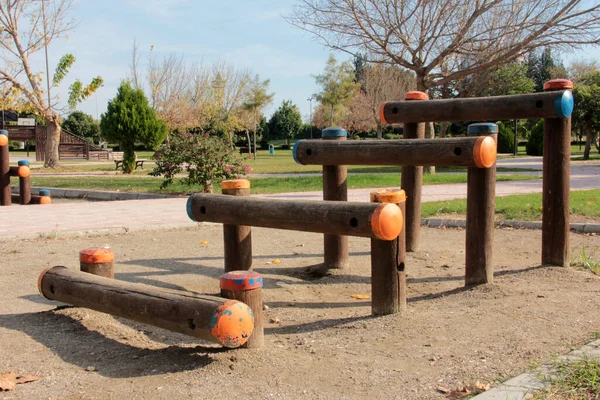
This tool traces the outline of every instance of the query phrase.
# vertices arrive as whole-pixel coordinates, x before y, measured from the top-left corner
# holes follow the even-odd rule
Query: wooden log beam
[[[572,101],[572,93],[566,89],[561,91],[504,96],[477,98],[446,99],[423,101],[412,101],[390,102],[382,104],[380,110],[380,118],[385,124],[423,122],[509,120],[516,119],[541,118],[565,118],[564,111]]]
[[[252,312],[247,305],[238,301],[190,293],[119,281],[57,266],[43,271],[38,280],[38,288],[43,297],[80,307],[84,307],[206,340],[218,343],[226,347],[233,348],[243,345],[252,334],[254,323]]]
[[[252,253],[251,226],[239,225],[223,224],[224,246],[224,268],[225,272],[240,270],[251,270],[252,266]],[[222,194],[232,196],[250,196],[250,181],[243,179],[237,179],[235,180],[229,180],[221,182]]]
[[[28,165],[21,165],[20,163],[23,161],[19,161],[19,166],[13,166],[9,167],[9,175],[12,177],[29,177],[30,175],[30,169]]]
[[[300,163],[306,165],[381,165],[424,166],[460,166],[488,168],[496,161],[496,142],[489,137],[460,137],[458,138],[419,139],[342,141],[300,140],[294,148],[294,158]]]
[[[31,187],[30,178],[29,161],[25,160],[19,160],[18,163],[19,168],[23,167],[27,167],[27,171],[26,176],[19,175],[19,194],[20,196],[19,201],[21,205],[26,205],[30,204],[31,200]]]
[[[187,214],[193,220],[199,222],[211,222],[229,224],[236,224],[269,228],[376,238],[387,240],[391,240],[397,237],[402,228],[402,215],[400,209],[393,204],[357,203],[330,201],[325,202],[317,201],[293,201],[255,198],[237,197],[202,193],[190,196],[187,203]]]
[[[114,279],[114,254],[112,250],[108,248],[86,248],[88,249],[81,250],[79,254],[80,264],[80,271],[111,279]]]

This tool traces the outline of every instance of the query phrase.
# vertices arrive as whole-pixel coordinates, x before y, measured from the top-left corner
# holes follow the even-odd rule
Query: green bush
[[[395,134],[388,133],[383,135],[383,138],[389,140],[397,139],[401,139],[403,135]]]
[[[514,153],[514,131],[508,126],[502,123],[497,124],[499,128],[498,139],[498,153]]]
[[[162,147],[161,155],[151,175],[164,177],[161,189],[171,184],[178,173],[184,172],[189,175],[181,180],[182,184],[203,186],[205,192],[212,192],[212,183],[217,180],[234,179],[250,173],[250,167],[243,164],[242,160],[238,157],[234,148],[226,143],[225,139],[205,134],[192,134],[185,132],[170,135],[168,144]]]
[[[544,139],[543,124],[543,120],[539,120],[534,126],[531,131],[526,147],[526,151],[527,155],[534,156],[543,156],[543,143]]]

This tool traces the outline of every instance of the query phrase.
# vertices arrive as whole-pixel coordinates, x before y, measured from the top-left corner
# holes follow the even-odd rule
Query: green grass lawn
[[[509,220],[540,220],[542,213],[542,193],[537,194],[515,195],[500,197],[496,197],[496,214],[502,214],[504,219]],[[577,191],[571,191],[571,214],[600,217],[600,188],[595,190]],[[422,203],[422,217],[429,217],[444,214],[455,214],[462,215],[466,214],[466,199],[456,199],[454,200]]]
[[[165,193],[174,194],[191,193],[201,191],[201,186],[189,187],[178,182],[170,186],[165,190],[159,190],[162,178],[115,175],[116,176],[54,177],[35,176],[31,178],[32,186],[46,187],[124,191]],[[306,176],[304,177],[276,178],[260,178],[252,179],[252,192],[256,194],[322,190],[322,178],[318,176]],[[386,174],[362,174],[348,177],[348,188],[357,188],[399,187],[400,175]],[[437,174],[424,176],[424,184],[465,183],[467,178],[466,174]],[[526,175],[499,175],[498,181],[513,180],[525,180],[540,179],[539,177]]]

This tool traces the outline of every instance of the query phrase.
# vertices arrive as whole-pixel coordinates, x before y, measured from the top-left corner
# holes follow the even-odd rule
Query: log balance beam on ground
[[[251,309],[242,302],[222,298],[166,289],[120,281],[70,269],[61,266],[47,268],[38,278],[38,288],[43,297],[80,307],[84,307],[184,334],[205,340],[218,343],[224,347],[235,348],[244,344],[252,334],[254,327],[254,318]]]

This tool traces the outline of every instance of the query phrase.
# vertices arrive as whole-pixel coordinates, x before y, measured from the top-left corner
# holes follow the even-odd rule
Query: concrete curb
[[[206,222],[193,222],[191,221],[186,223],[172,224],[151,225],[139,227],[117,227],[79,230],[50,232],[17,234],[8,236],[0,236],[0,242],[6,242],[14,240],[56,239],[80,237],[110,235],[125,234],[135,232],[147,232],[190,228],[208,226],[221,225],[221,224]]]
[[[178,195],[172,195],[149,193],[127,192],[102,191],[82,189],[69,189],[45,187],[31,187],[31,193],[37,195],[40,190],[46,189],[51,191],[51,198],[58,198],[81,199],[87,200],[106,201],[133,200],[171,198],[183,197]],[[12,194],[19,194],[19,187],[12,184],[11,189]]]
[[[430,218],[425,218],[421,220],[421,225],[423,226],[435,228],[445,227],[452,228],[466,228],[466,220]],[[509,220],[505,221],[496,221],[495,226],[500,228],[505,227],[519,229],[526,229],[541,230],[542,226],[542,223],[538,221],[518,221]],[[570,228],[571,232],[578,233],[600,233],[600,224],[571,223]]]
[[[555,369],[550,365],[546,365],[531,371],[527,372],[510,379],[491,389],[472,398],[475,400],[520,400],[528,398],[535,391],[544,389],[549,386],[551,379],[556,376]],[[587,357],[587,358],[600,360],[600,340],[596,340],[579,349],[557,358],[557,361],[571,361]]]

